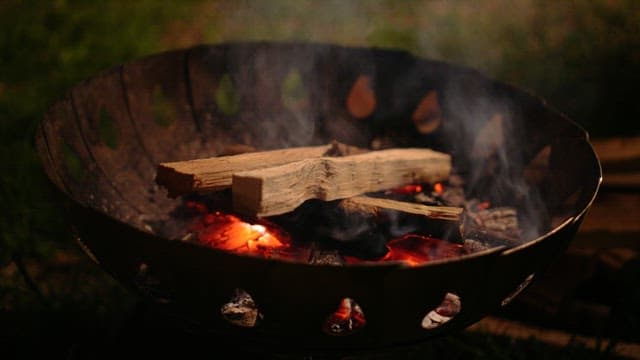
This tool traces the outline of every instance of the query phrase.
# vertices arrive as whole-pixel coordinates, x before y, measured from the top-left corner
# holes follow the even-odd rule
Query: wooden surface
[[[540,327],[525,323],[492,316],[488,316],[470,327],[465,331],[484,333],[507,336],[513,339],[534,339],[553,346],[561,347],[565,347],[571,344],[580,344],[588,349],[601,350],[612,345],[611,354],[625,357],[633,359],[640,359],[640,344],[627,342],[619,342],[612,344],[612,340],[607,338],[604,339],[593,336],[577,336],[573,333],[559,330]]]
[[[626,189],[622,191],[604,187],[598,194],[568,250],[559,257],[547,271],[538,273],[532,285],[503,310],[503,315],[542,327],[560,329],[566,332],[590,336],[594,338],[601,334],[612,336],[620,336],[622,340],[635,342],[637,348],[637,331],[634,340],[632,330],[628,327],[633,321],[638,322],[638,314],[636,308],[628,305],[637,303],[638,266],[640,257],[640,222],[637,217],[640,212],[640,192]],[[506,333],[510,336],[516,336],[510,332]]]
[[[592,142],[595,151],[601,163],[604,174],[603,179],[603,186],[607,187],[630,188],[640,188],[640,137],[630,137],[628,138],[614,138],[594,140]]]
[[[449,155],[428,149],[393,149],[337,158],[321,157],[258,170],[234,173],[232,189],[234,210],[247,215],[268,216],[282,214],[293,210],[305,201],[311,199],[329,201],[392,188],[408,184],[425,182],[432,183],[447,179],[451,170],[451,159]]]

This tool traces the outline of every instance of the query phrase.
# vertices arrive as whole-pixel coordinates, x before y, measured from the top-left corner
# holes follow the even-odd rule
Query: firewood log
[[[342,157],[322,157],[309,159],[257,170],[237,172],[233,175],[232,193],[234,210],[243,214],[257,216],[270,216],[290,212],[307,200],[314,199],[329,201],[392,188],[412,183],[433,183],[447,179],[451,170],[451,159],[449,155],[428,149],[392,149]]]
[[[351,155],[369,151],[335,141],[330,144],[320,146],[291,148],[257,152],[253,152],[224,156],[164,163],[159,164],[157,168],[156,182],[168,189],[169,196],[174,197],[188,193],[198,192],[203,193],[222,190],[231,187],[232,174],[239,171],[251,170],[280,165],[305,159],[326,156],[336,156]],[[254,148],[236,146],[230,151],[235,152],[246,150],[250,151]]]

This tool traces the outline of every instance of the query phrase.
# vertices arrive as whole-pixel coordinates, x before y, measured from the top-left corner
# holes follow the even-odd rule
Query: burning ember
[[[196,191],[213,192],[217,198],[186,202],[187,213],[196,216],[185,239],[197,238],[199,243],[218,249],[243,254],[325,265],[368,262],[400,262],[408,266],[415,266],[439,259],[455,257],[505,244],[516,245],[521,240],[517,213],[515,207],[495,206],[484,199],[466,199],[463,177],[451,172],[451,156],[430,149],[402,148],[373,151],[335,142],[330,144],[310,147],[290,148],[194,160],[200,165],[194,166],[190,161],[160,164],[156,181],[168,187],[169,193],[174,195]],[[212,203],[230,204],[229,210],[222,211]],[[361,79],[358,91],[367,89],[368,79]],[[386,171],[372,171],[384,166]],[[220,191],[230,187],[230,194]],[[245,219],[261,219],[251,223]]]
[[[216,211],[210,212],[204,204],[193,201],[188,201],[186,206],[198,215],[190,229],[196,234],[199,242],[210,247],[228,251],[265,257],[271,257],[288,258],[292,260],[308,259],[308,244],[302,244],[292,243],[290,236],[283,230],[274,224],[262,220],[260,224],[252,224],[241,219],[237,216]],[[430,236],[415,234],[407,234],[401,237],[391,240],[386,244],[386,255],[374,261],[387,261],[402,262],[410,266],[416,266],[433,260],[464,255],[463,246]],[[370,262],[354,256],[344,256],[344,262],[352,264]],[[333,258],[343,258],[339,255],[334,254]],[[317,254],[311,254],[313,260]],[[340,261],[332,260],[332,264]],[[320,262],[309,261],[313,263],[324,263]]]
[[[422,185],[416,184],[412,184],[404,186],[391,190],[391,191],[396,194],[403,195],[409,195],[419,193],[423,191],[423,189]]]
[[[269,257],[274,250],[287,249],[290,245],[290,240],[288,235],[274,225],[264,222],[264,224],[251,224],[242,220],[238,217],[234,215],[222,213],[218,211],[213,212],[209,212],[205,205],[194,201],[190,201],[186,203],[188,208],[194,210],[200,215],[193,224],[191,230],[196,233],[200,243],[219,249],[241,253],[247,253]]]
[[[451,293],[447,293],[439,306],[433,310],[429,311],[422,321],[422,327],[426,329],[434,329],[453,319],[461,310],[461,300],[458,295]]]
[[[356,331],[365,326],[366,320],[363,312],[359,305],[351,298],[343,298],[338,307],[326,320],[324,324],[323,329],[327,334],[339,336],[344,335],[348,335]]]
[[[372,198],[343,201],[337,205],[324,203],[324,215],[320,216],[317,208],[301,218],[295,213],[289,222],[279,218],[262,219],[255,223],[246,221],[237,215],[210,209],[207,205],[198,201],[186,201],[186,208],[195,218],[189,228],[199,243],[218,249],[255,256],[304,262],[312,264],[335,265],[381,262],[400,262],[408,266],[417,266],[436,260],[456,257],[484,250],[502,241],[517,242],[518,230],[515,208],[493,207],[490,202],[476,199],[465,200],[461,183],[454,179],[446,183],[438,182],[434,184],[410,184],[378,193],[386,198],[397,199],[409,203],[441,206],[456,203],[465,205],[464,238],[453,238],[432,236],[435,224],[430,223],[426,228],[415,228],[416,223],[402,222],[402,232],[388,233],[388,223],[395,215],[389,215],[388,210],[377,208],[379,201],[386,206],[391,206],[384,199]],[[329,248],[332,241],[341,244],[372,244],[378,241],[371,236],[381,237],[384,241],[374,255]],[[362,226],[371,227],[369,232],[358,230]],[[282,226],[296,235],[294,239]],[[339,238],[334,234],[343,234]]]
[[[417,266],[435,260],[460,256],[466,253],[463,245],[449,242],[444,240],[429,236],[414,234],[407,234],[399,238],[391,240],[386,244],[387,253],[382,257],[373,261],[394,262],[401,262],[409,266]],[[371,262],[351,256],[346,256],[346,261],[351,264],[367,262]]]
[[[407,234],[400,238],[389,241],[387,244],[388,253],[380,260],[385,261],[401,261],[411,266],[419,265],[427,262],[433,260],[460,256],[464,254],[464,250],[462,245],[452,243],[439,239],[427,236],[412,234]]]
[[[444,191],[444,187],[442,183],[435,183],[433,189],[434,187],[434,192],[438,194],[442,194]]]

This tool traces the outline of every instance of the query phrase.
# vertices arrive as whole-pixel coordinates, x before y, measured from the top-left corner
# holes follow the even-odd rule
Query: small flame
[[[244,221],[236,215],[228,214],[218,211],[210,212],[204,204],[191,201],[186,203],[187,208],[199,215],[189,229],[197,234],[197,238],[201,243],[214,248],[238,253],[303,261],[308,258],[309,252],[308,248],[292,245],[289,234],[272,223],[263,220],[255,224]],[[402,262],[409,266],[417,266],[434,260],[459,256],[464,254],[463,246],[440,239],[425,235],[413,234],[406,234],[401,237],[389,241],[386,245],[387,253],[375,261],[389,261]],[[351,264],[369,262],[353,256],[345,256],[346,262]],[[422,190],[421,185],[409,185],[413,191]],[[335,315],[338,319],[343,316],[340,307]],[[352,313],[343,315],[349,317],[358,316]]]
[[[435,183],[433,187],[434,192],[438,194],[442,194],[444,191],[444,186],[443,184],[438,182],[439,183]]]

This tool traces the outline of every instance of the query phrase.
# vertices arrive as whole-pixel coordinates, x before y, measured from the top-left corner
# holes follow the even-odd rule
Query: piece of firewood
[[[432,206],[381,198],[376,198],[365,196],[356,196],[338,201],[336,211],[330,212],[336,215],[336,219],[327,219],[325,227],[330,229],[327,233],[330,238],[341,241],[356,241],[364,239],[367,244],[373,241],[372,233],[383,234],[386,240],[410,233],[427,233],[431,235],[455,242],[461,241],[460,225],[463,208],[440,206]],[[318,232],[323,233],[322,226]]]
[[[293,210],[307,200],[316,199],[327,201],[345,198],[376,191],[393,188],[412,183],[433,183],[447,179],[451,170],[451,159],[450,155],[427,149],[390,149],[343,157],[320,157],[257,170],[238,172],[233,175],[232,193],[234,210],[240,213],[256,216],[268,216],[282,214]]]
[[[342,200],[342,206],[360,208],[364,211],[371,211],[375,212],[387,210],[422,216],[433,219],[453,221],[459,221],[464,209],[460,207],[438,206],[429,206],[420,204],[381,198],[377,198],[365,196],[356,196]]]
[[[369,150],[351,146],[334,141],[332,144],[310,147],[301,147],[257,152],[253,152],[234,155],[165,163],[161,163],[157,168],[156,182],[168,189],[169,196],[174,197],[188,193],[196,192],[203,193],[222,190],[231,186],[232,174],[239,171],[251,170],[280,165],[305,159],[326,156],[340,156],[361,153]]]

